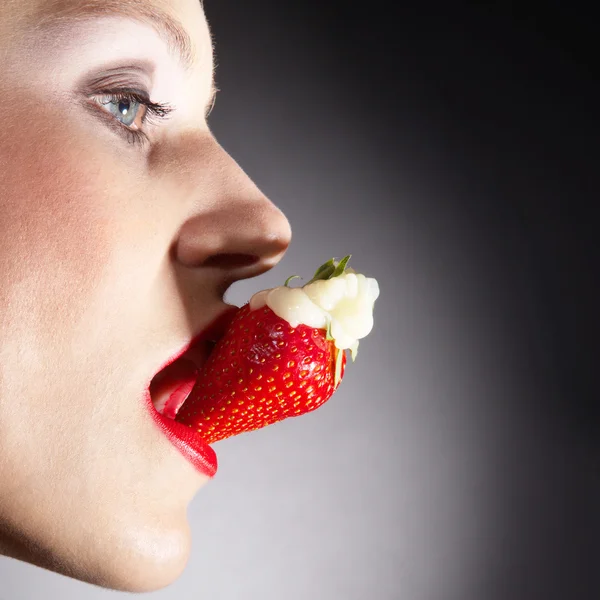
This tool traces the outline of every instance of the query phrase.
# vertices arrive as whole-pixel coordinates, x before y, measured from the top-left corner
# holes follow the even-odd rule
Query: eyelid
[[[96,73],[92,76],[88,75],[77,87],[84,95],[89,96],[97,94],[106,89],[135,88],[139,90],[149,90],[153,89],[154,83],[154,64],[148,61],[137,61],[131,63],[108,68]],[[147,96],[149,91],[144,92]]]
[[[124,98],[129,100],[133,100],[139,104],[145,106],[146,110],[146,114],[150,114],[161,118],[167,118],[169,114],[175,110],[175,107],[167,103],[160,103],[152,101],[146,91],[127,87],[123,87],[109,90],[104,90],[96,94],[92,94],[92,96],[107,96],[117,99]]]
[[[152,117],[161,120],[166,119],[175,108],[165,103],[155,103],[150,100],[146,91],[127,87],[123,87],[115,89],[109,89],[99,90],[95,93],[90,94],[87,99],[86,105],[90,110],[94,110],[94,114],[102,117],[107,125],[114,131],[123,137],[126,136],[128,142],[143,145],[150,141],[145,130],[140,127],[133,128],[119,121],[114,115],[104,108],[101,103],[94,99],[100,97],[109,97],[113,103],[122,97],[136,102],[145,107],[145,111],[142,118],[142,125],[153,125]]]

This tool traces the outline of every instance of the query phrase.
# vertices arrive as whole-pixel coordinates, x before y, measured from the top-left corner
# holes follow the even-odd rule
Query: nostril
[[[213,267],[225,269],[232,269],[250,266],[255,264],[260,261],[260,257],[254,255],[238,253],[221,253],[219,254],[214,254],[209,257],[203,262],[203,266],[208,267]]]

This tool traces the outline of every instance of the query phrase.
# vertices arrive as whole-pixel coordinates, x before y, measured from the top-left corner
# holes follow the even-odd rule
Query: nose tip
[[[184,224],[178,237],[176,248],[176,257],[179,263],[189,268],[215,268],[227,273],[228,279],[244,279],[258,275],[274,267],[286,252],[291,240],[291,229],[288,220],[278,208],[262,194],[259,198],[237,199],[225,199],[207,213],[195,215]]]

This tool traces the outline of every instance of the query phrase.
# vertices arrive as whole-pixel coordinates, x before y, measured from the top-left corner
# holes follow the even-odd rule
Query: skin
[[[163,363],[224,310],[223,294],[231,282],[260,274],[277,263],[291,241],[289,223],[218,144],[207,125],[205,110],[210,105],[213,70],[212,44],[206,20],[198,0],[138,0],[164,10],[184,24],[194,48],[194,64],[187,72],[151,27],[121,16],[68,23],[49,31],[31,25],[40,11],[61,11],[84,0],[0,2],[0,365],[0,553],[98,586],[130,592],[156,591],[174,582],[184,570],[191,549],[186,507],[208,479],[196,471],[154,424],[143,402],[143,391]],[[133,59],[145,61],[155,71],[152,77],[136,75],[134,83],[145,83],[150,99],[177,107],[168,120],[145,127],[150,142],[143,147],[131,144],[107,123],[118,120],[81,91],[80,83],[93,80],[109,60],[121,69]]]

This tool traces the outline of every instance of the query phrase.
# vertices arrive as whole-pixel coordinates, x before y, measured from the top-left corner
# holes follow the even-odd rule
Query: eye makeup
[[[92,77],[84,77],[82,82],[78,87],[79,93],[84,97],[86,108],[93,111],[94,116],[101,118],[105,124],[131,144],[143,146],[151,141],[145,128],[157,125],[176,109],[169,104],[151,101],[148,90],[152,89],[153,71],[151,62],[104,69]],[[133,117],[133,122],[129,124],[120,120],[121,115],[126,118]],[[116,111],[110,111],[111,105],[116,105]]]
[[[142,129],[142,125],[156,125],[170,114],[174,109],[166,104],[151,102],[144,91],[127,88],[122,89],[104,90],[99,95],[103,100],[93,100],[99,107],[117,103],[119,112],[124,115],[132,110],[131,105],[137,105],[143,108],[140,123],[136,124],[139,111],[135,111],[135,128],[120,121],[117,116],[104,108],[100,108],[112,122],[111,127],[117,126],[116,131],[125,135],[128,143],[143,145],[150,142],[147,132]]]

